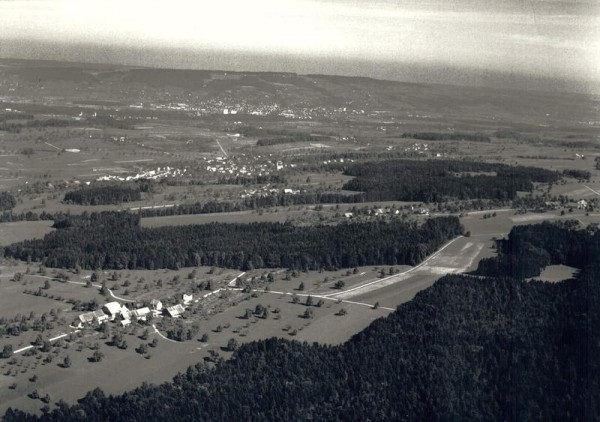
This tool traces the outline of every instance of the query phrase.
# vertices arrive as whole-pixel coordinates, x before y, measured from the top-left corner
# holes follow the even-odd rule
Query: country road
[[[383,306],[391,307],[411,300],[420,291],[431,286],[434,282],[445,274],[462,273],[474,269],[484,250],[489,244],[489,240],[461,236],[449,242],[425,260],[420,264],[404,272],[387,277],[364,282],[347,290],[326,294],[327,298],[347,300],[351,299],[363,303],[373,303],[378,302]]]

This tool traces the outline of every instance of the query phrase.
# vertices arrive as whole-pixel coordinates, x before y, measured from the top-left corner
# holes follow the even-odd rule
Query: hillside
[[[121,420],[126,421],[159,420],[165,421],[230,420],[415,420],[532,420],[591,421],[600,418],[599,348],[600,342],[600,271],[596,255],[595,261],[584,269],[576,279],[558,283],[528,282],[507,278],[486,278],[452,275],[443,278],[385,319],[381,319],[343,345],[331,347],[273,339],[243,345],[230,361],[221,361],[214,368],[201,363],[175,378],[173,382],[157,386],[144,386],[124,395],[107,397],[99,390],[90,393],[75,406],[60,405],[58,409],[39,418],[9,409],[3,421]],[[595,233],[572,236],[573,241],[590,240]],[[545,230],[543,226],[531,226],[530,231]]]

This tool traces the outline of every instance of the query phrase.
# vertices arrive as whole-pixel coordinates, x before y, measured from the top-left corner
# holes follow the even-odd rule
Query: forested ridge
[[[344,344],[337,346],[312,345],[274,338],[241,346],[230,361],[221,361],[213,368],[200,363],[174,378],[173,382],[155,386],[146,385],[126,394],[106,397],[100,390],[93,391],[73,407],[60,402],[59,408],[39,418],[9,409],[3,421],[191,421],[272,420],[377,421],[598,421],[600,417],[600,256],[594,255],[576,279],[558,283],[531,282],[505,277],[488,278],[454,275],[444,277],[386,318],[380,319]],[[577,234],[570,228],[571,235],[564,240],[572,250],[571,242],[588,241],[599,233]],[[528,226],[532,233],[540,232],[542,240],[546,227]]]
[[[461,234],[463,229],[457,217],[442,217],[430,219],[420,225],[396,220],[389,222],[352,222],[339,224],[304,227],[278,223],[227,224],[220,223],[156,228],[143,228],[139,226],[139,216],[128,213],[103,212],[80,216],[69,216],[54,222],[57,230],[40,239],[21,242],[5,247],[4,256],[25,260],[41,261],[48,267],[73,268],[78,265],[85,269],[160,268],[173,268],[204,265],[246,269],[267,267],[274,268],[282,267],[307,270],[349,268],[362,265],[378,265],[417,264],[449,240]]]
[[[510,166],[502,164],[467,161],[437,160],[422,161],[410,160],[391,160],[387,161],[359,163],[349,166],[343,174],[356,177],[344,184],[343,189],[354,191],[364,192],[366,201],[394,200],[434,202],[452,199],[466,200],[471,199],[514,199],[519,191],[532,191],[534,182],[548,183],[557,181],[560,175],[556,172],[534,167]]]

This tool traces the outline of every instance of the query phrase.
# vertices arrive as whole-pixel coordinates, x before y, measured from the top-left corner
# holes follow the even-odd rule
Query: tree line
[[[490,137],[484,134],[478,133],[467,133],[455,132],[451,133],[429,132],[415,132],[411,133],[404,133],[400,136],[406,138],[431,141],[452,140],[462,140],[474,142],[484,142],[488,143],[491,142]]]
[[[350,222],[337,225],[323,225],[307,227],[298,227],[288,223],[212,224],[151,228],[140,227],[138,215],[128,213],[104,212],[80,216],[69,216],[54,222],[57,230],[40,239],[15,243],[5,248],[4,256],[23,260],[42,261],[47,267],[96,269],[175,268],[203,265],[245,269],[258,268],[287,268],[305,270],[350,268],[365,265],[415,265],[447,241],[462,233],[463,229],[457,217],[440,217],[427,220],[422,224],[394,220],[390,222]]]
[[[73,204],[84,205],[101,205],[118,204],[126,202],[138,201],[142,199],[142,189],[140,184],[130,183],[132,184],[122,183],[106,185],[95,185],[82,187],[66,193],[64,197],[64,202]]]

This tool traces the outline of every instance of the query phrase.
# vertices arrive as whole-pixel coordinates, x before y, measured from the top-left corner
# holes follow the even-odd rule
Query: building
[[[122,312],[122,308],[120,303],[118,302],[114,301],[108,303],[103,306],[102,310],[109,316],[110,320],[114,320],[116,316],[121,314]]]
[[[81,327],[85,324],[89,325],[95,323],[101,324],[105,322],[109,319],[107,315],[101,310],[97,310],[95,311],[89,312],[79,315],[79,322],[78,326]]]
[[[173,318],[177,318],[181,316],[185,311],[185,308],[180,304],[178,304],[173,306],[165,308],[165,314]]]
[[[143,307],[132,311],[132,317],[138,320],[140,320],[145,321],[150,313],[151,313],[151,311],[149,307]]]
[[[153,299],[151,302],[151,306],[153,310],[157,311],[161,311],[163,309],[163,305],[161,301],[156,299]]]
[[[183,295],[183,302],[184,306],[185,306],[189,305],[192,301],[193,299],[193,295],[189,294],[190,295],[184,294]]]
[[[578,208],[579,209],[587,209],[588,205],[588,202],[586,200],[582,199],[581,200],[577,202]]]

